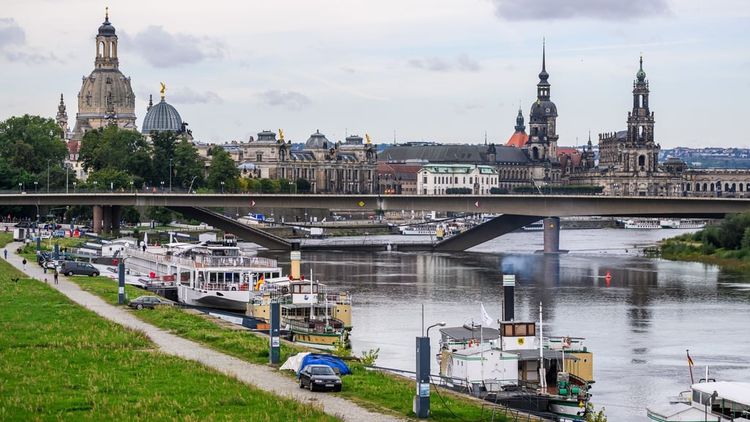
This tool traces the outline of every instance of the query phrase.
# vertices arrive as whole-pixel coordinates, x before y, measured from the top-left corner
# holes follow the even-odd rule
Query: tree
[[[79,151],[79,158],[82,162],[85,170],[90,171],[96,171],[108,168],[125,171],[131,175],[136,176],[134,180],[139,187],[144,181],[153,181],[152,162],[150,154],[150,147],[141,134],[135,131],[123,129],[115,126],[85,132]]]
[[[308,193],[310,192],[312,187],[310,182],[307,180],[302,178],[298,178],[296,182],[297,188],[297,192],[300,193]]]
[[[153,172],[152,175],[152,184],[156,185],[163,181],[166,185],[170,179],[170,170],[174,176],[174,163],[175,149],[177,142],[177,138],[175,133],[170,131],[152,132],[151,141],[153,146],[152,165]],[[170,167],[170,158],[172,162]]]
[[[278,187],[277,183],[273,183],[278,181],[265,178],[264,179],[260,179],[260,183],[261,193],[274,193],[278,192]]]
[[[62,132],[59,126],[51,119],[38,116],[25,115],[20,117],[12,117],[0,123],[0,157],[10,166],[24,170],[29,173],[40,173],[47,170],[48,159],[54,163],[61,163],[67,154],[67,147],[61,139]]]
[[[133,179],[131,175],[124,171],[111,168],[107,168],[90,173],[86,181],[86,186],[90,189],[95,186],[101,190],[129,190],[131,186],[130,183]]]
[[[164,207],[150,207],[147,212],[148,218],[157,222],[161,225],[167,225],[173,221],[174,219],[173,213],[168,209]]]
[[[204,172],[205,166],[203,161],[194,145],[186,139],[183,138],[180,142],[176,144],[174,149],[173,170],[173,184],[187,190],[192,185],[193,190],[201,187],[204,183]]]
[[[221,182],[224,182],[223,189],[230,192],[238,190],[238,180],[240,173],[230,155],[223,148],[217,147],[213,149],[211,163],[209,169],[207,182],[209,187],[217,191],[222,191],[222,186]]]

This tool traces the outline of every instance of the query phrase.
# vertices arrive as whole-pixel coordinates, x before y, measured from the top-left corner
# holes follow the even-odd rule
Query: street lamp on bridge
[[[35,190],[35,194],[38,193],[38,182],[36,181],[34,181]]]
[[[221,190],[222,194],[224,194],[224,190],[225,182],[223,181],[220,182],[221,186]]]

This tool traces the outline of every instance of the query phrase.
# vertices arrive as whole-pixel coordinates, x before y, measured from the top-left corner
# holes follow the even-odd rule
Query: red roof
[[[558,147],[557,151],[558,159],[561,163],[561,165],[566,166],[568,159],[570,159],[573,167],[576,168],[581,166],[582,158],[579,150],[575,148],[569,147]]]
[[[528,135],[523,131],[516,131],[510,138],[506,144],[506,146],[510,146],[520,148],[524,146],[528,140]]]

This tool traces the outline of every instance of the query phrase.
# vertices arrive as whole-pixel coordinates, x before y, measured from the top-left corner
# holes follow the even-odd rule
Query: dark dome
[[[152,132],[169,131],[177,133],[183,130],[181,117],[175,108],[169,104],[162,98],[160,102],[149,109],[144,119],[142,127],[142,133],[147,134]]]
[[[532,104],[531,111],[531,118],[533,119],[539,117],[558,117],[556,106],[552,101],[537,101]]]
[[[110,23],[107,16],[101,26],[99,27],[98,32],[99,35],[107,36],[111,36],[115,35],[115,30],[114,26]]]
[[[305,145],[305,149],[329,149],[329,142],[325,136],[318,131],[316,133],[312,134],[307,141]]]

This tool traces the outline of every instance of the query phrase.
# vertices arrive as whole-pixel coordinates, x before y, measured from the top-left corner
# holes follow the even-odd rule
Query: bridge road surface
[[[44,274],[43,269],[34,262],[28,262],[25,273],[30,277],[40,280],[48,279],[50,286],[58,290],[73,301],[103,317],[127,328],[143,331],[158,347],[161,352],[197,362],[250,385],[283,397],[289,397],[304,404],[320,406],[325,413],[338,417],[346,421],[397,421],[402,419],[393,416],[376,413],[365,409],[354,403],[331,394],[315,393],[300,388],[295,380],[285,376],[269,366],[252,364],[214,350],[194,342],[169,333],[137,318],[125,309],[108,304],[98,297],[83,290],[60,273],[58,286],[53,283],[53,273]],[[8,252],[8,262],[23,272],[22,258],[14,252],[23,243],[16,242],[6,245]]]

